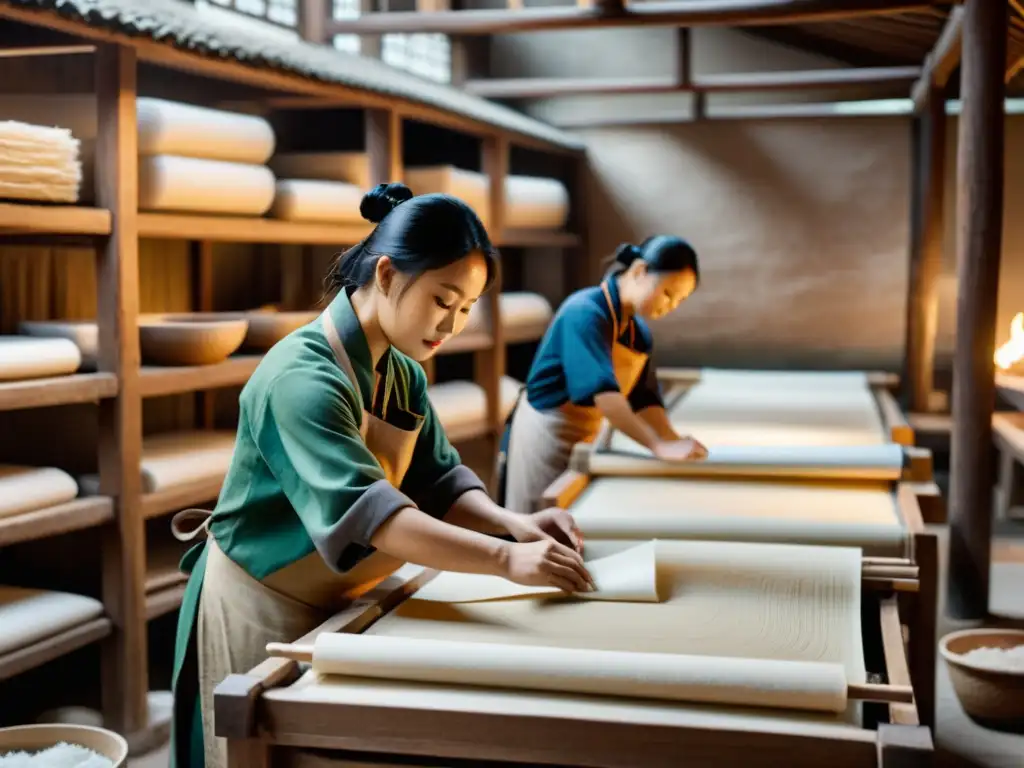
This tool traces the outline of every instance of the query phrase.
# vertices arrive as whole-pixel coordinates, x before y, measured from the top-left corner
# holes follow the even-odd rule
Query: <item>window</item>
[[[234,10],[242,14],[267,21],[279,26],[294,29],[297,24],[297,3],[302,0],[208,0],[209,4],[223,8]]]
[[[385,63],[429,80],[446,83],[451,83],[451,40],[444,34],[417,33],[413,34],[386,34],[381,37],[381,58]],[[258,20],[269,22],[280,28],[295,30],[298,22],[298,3],[304,0],[195,0],[197,6],[201,5],[233,11]],[[332,0],[332,15],[335,20],[359,18],[365,0]],[[360,36],[352,34],[334,35],[332,43],[335,49],[354,54],[361,54]]]
[[[429,33],[417,33],[413,34],[388,34],[383,36],[381,56],[384,62],[397,68],[405,70],[430,80],[447,83],[451,82],[451,49],[450,40],[445,34]]]
[[[360,13],[361,0],[333,0],[333,19],[338,20],[359,18]],[[361,51],[360,39],[358,35],[350,34],[334,35],[333,45],[336,49],[359,55]]]

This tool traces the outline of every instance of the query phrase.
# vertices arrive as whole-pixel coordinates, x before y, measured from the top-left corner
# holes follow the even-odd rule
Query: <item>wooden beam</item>
[[[916,112],[921,112],[925,107],[926,98],[932,88],[944,88],[960,62],[963,18],[963,6],[957,6],[951,10],[944,27],[932,51],[926,56],[923,73],[913,87],[911,93]]]
[[[911,256],[907,327],[907,359],[905,383],[908,389],[910,411],[922,413],[930,411],[934,378],[934,361],[938,314],[938,282],[942,269],[945,230],[943,213],[945,169],[946,119],[944,94],[940,89],[932,88],[929,97],[925,114],[917,119],[918,138],[913,159],[914,187],[916,195],[915,248]]]
[[[414,12],[375,13],[349,20],[332,20],[328,27],[330,34],[361,33],[441,33],[465,35],[489,35],[513,32],[629,26],[725,26],[786,25],[822,22],[876,15],[890,15],[931,10],[937,2],[914,2],[894,0],[653,0],[642,3],[632,3],[620,12],[610,12],[596,3],[590,7],[571,6],[535,7],[513,10],[467,10],[422,14]]]
[[[567,95],[680,92],[684,91],[674,76],[657,77],[609,78],[526,78],[470,80],[465,83],[464,90],[476,96],[495,99],[541,98]]]
[[[716,93],[802,90],[820,88],[852,87],[887,84],[911,84],[921,75],[921,67],[893,67],[830,69],[782,72],[726,73],[693,77],[689,75],[687,57],[684,52],[680,72],[675,76],[636,78],[549,78],[487,79],[466,82],[465,90],[477,96],[497,99],[520,98],[537,98],[579,94],[656,93],[670,92]]]
[[[105,725],[127,736],[141,732],[147,726],[147,628],[144,597],[145,559],[145,531],[141,508],[141,469],[142,413],[139,373],[138,285],[136,65],[135,49],[111,45],[98,48],[95,69],[98,120],[95,169],[97,204],[111,212],[112,232],[97,257],[99,371],[116,375],[120,385],[116,399],[100,401],[98,455],[101,494],[115,499],[117,524],[104,533],[102,587],[104,605],[115,629],[103,648],[101,688]]]
[[[996,329],[996,309],[1002,242],[1004,163],[1004,102],[1008,4],[989,0],[967,0],[964,4],[961,80],[962,111],[959,121],[957,222],[958,228],[958,291],[952,408],[953,420],[951,462],[949,569],[947,595],[948,614],[957,619],[982,619],[987,616],[993,503],[992,418],[995,395],[994,344]]]
[[[0,58],[9,58],[78,55],[94,54],[96,46],[88,45],[62,45],[60,46],[33,46],[7,47],[0,49]]]

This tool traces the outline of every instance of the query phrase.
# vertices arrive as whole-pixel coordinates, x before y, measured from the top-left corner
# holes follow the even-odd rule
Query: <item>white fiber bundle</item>
[[[16,121],[0,121],[0,199],[31,200],[64,203],[73,203],[78,201],[82,178],[82,165],[80,159],[80,142],[68,129],[35,125]]]

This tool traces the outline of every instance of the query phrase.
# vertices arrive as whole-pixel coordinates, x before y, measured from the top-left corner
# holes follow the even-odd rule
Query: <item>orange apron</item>
[[[533,408],[521,391],[511,422],[507,449],[504,459],[504,506],[516,512],[531,513],[537,510],[537,504],[546,489],[568,467],[572,447],[579,442],[589,442],[596,437],[603,419],[600,409],[595,406],[580,406],[568,402],[554,409],[539,411]],[[647,353],[638,352],[620,341],[621,328],[607,284],[603,283],[601,287],[612,318],[613,330],[611,358],[619,391],[628,396],[638,381],[649,358]]]

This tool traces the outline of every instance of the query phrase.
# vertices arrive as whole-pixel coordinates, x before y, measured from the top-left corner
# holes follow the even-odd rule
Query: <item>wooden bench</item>
[[[995,508],[996,519],[1021,518],[1013,513],[1014,508],[1024,505],[1024,412],[1000,412],[993,415],[993,439],[999,455]]]

